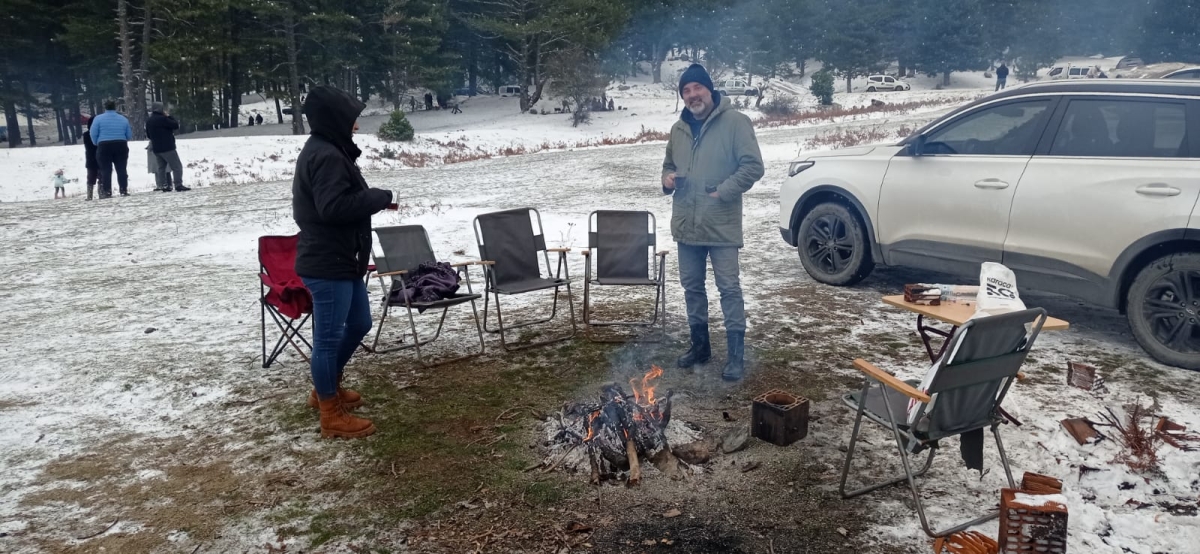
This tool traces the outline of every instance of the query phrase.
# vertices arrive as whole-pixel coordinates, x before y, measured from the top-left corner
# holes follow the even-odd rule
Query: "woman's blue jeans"
[[[313,384],[319,398],[327,399],[336,395],[339,380],[346,364],[372,326],[372,320],[366,286],[362,280],[338,280],[301,277],[304,283],[311,293],[313,300],[313,350],[311,358],[311,372]]]

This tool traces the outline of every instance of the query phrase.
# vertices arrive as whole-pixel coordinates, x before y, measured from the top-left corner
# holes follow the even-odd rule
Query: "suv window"
[[[1071,100],[1068,106],[1048,154],[1060,156],[1124,157],[1188,157],[1188,147],[1185,105],[1181,103],[1129,100]]]
[[[1049,76],[1053,77],[1061,74],[1063,70],[1063,68],[1059,67],[1055,67],[1049,72]]]
[[[895,79],[891,77],[885,77],[884,80],[884,82],[891,84],[895,82]]]
[[[1200,79],[1200,70],[1192,70],[1190,71],[1185,71],[1173,74],[1167,78],[1171,79]]]
[[[1049,98],[1015,102],[982,109],[960,117],[930,135],[927,139],[924,152],[930,154],[1009,155],[1032,155],[1036,146],[1041,117],[1053,102]]]

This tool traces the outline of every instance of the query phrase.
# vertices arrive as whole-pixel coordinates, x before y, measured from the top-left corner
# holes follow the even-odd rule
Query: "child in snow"
[[[64,198],[64,200],[67,196],[65,192],[65,184],[69,181],[64,177],[64,173],[63,169],[59,169],[54,173],[53,182],[55,190],[54,193],[54,199]]]

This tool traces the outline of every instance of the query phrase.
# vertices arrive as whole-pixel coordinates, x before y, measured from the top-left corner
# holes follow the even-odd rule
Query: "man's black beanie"
[[[681,74],[678,88],[681,96],[684,87],[689,83],[693,82],[698,83],[707,88],[712,92],[715,92],[713,83],[710,76],[705,68],[699,64],[693,64]]]

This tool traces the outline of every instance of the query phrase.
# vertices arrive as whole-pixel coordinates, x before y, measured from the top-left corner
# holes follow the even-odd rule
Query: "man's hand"
[[[663,188],[673,190],[675,187],[675,173],[671,173],[665,174],[662,178],[662,184]]]
[[[718,192],[714,191],[714,192],[709,193],[709,196],[714,198],[718,198],[720,197]]]

